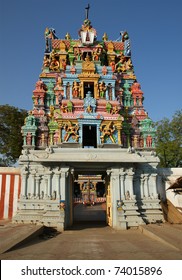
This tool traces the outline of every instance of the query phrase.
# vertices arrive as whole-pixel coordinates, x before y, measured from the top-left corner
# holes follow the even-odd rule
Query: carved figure
[[[54,71],[58,71],[59,69],[59,62],[54,56],[51,61],[50,65],[49,69],[50,67],[50,70]]]
[[[110,66],[112,70],[112,72],[115,72],[115,63],[116,62],[112,61],[110,62]]]
[[[110,115],[111,111],[112,106],[110,102],[107,102],[106,107],[107,114],[108,112]]]
[[[74,98],[79,97],[80,93],[80,88],[79,84],[75,81],[74,80],[73,87],[73,97],[76,97]]]
[[[107,85],[106,87],[104,82],[100,82],[102,83],[99,83],[99,93],[101,98],[104,98],[105,92],[107,88]]]
[[[111,111],[112,114],[117,114],[119,111],[118,107],[116,106],[114,106]]]
[[[34,126],[35,124],[35,118],[32,113],[32,111],[30,111],[29,110],[28,115],[25,119],[25,122],[26,126]]]
[[[152,147],[152,139],[151,135],[148,135],[146,139],[147,148],[148,147]]]
[[[88,108],[91,108],[93,113],[95,113],[96,107],[96,99],[91,96],[91,92],[89,90],[87,94],[86,93],[86,98],[84,98],[84,108],[85,112],[88,112]]]
[[[105,137],[109,137],[111,139],[112,143],[116,143],[115,142],[113,135],[114,131],[115,131],[115,127],[112,122],[112,121],[107,124],[105,125],[102,125],[100,129],[102,133],[103,134],[99,137],[101,138],[101,142],[104,143],[104,141]]]
[[[123,64],[124,64],[124,60],[125,60],[123,53],[122,55],[121,53],[119,61],[116,63],[115,68],[117,71],[118,72],[123,72],[125,68]]]
[[[26,144],[28,145],[32,145],[32,134],[29,132],[28,131],[26,138]]]
[[[44,57],[43,64],[43,68],[45,68],[49,67],[50,63],[50,61],[49,57],[45,55]]]
[[[71,136],[77,143],[79,138],[78,132],[79,128],[78,124],[72,124],[69,120],[68,123],[65,124],[63,128],[65,129],[66,133],[64,137],[64,141],[67,142]]]
[[[89,114],[90,113],[92,112],[92,108],[91,105],[89,105],[86,110]]]
[[[72,112],[73,110],[73,105],[71,101],[69,100],[67,104],[67,110],[68,112]]]
[[[130,41],[128,33],[125,31],[126,32],[121,32],[122,38],[122,42],[124,42],[124,55],[127,56],[131,56],[131,52]]]
[[[102,68],[102,74],[105,75],[106,75],[108,71],[107,72],[107,67],[104,65]]]
[[[52,50],[52,39],[58,38],[57,37],[55,33],[55,29],[51,28],[46,28],[44,33],[45,37],[45,43],[46,45],[45,52],[51,52]]]

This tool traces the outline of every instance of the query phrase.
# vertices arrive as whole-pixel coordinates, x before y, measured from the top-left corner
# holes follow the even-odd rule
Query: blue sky
[[[150,117],[155,121],[163,119],[164,117],[171,118],[177,110],[182,108],[182,0],[132,0],[128,1],[114,0],[110,1],[106,0],[93,0],[87,1],[71,0],[67,1],[57,0],[52,1],[48,0],[0,0],[0,28],[1,38],[0,49],[1,55],[0,78],[0,104],[7,104],[28,110],[32,109],[32,92],[41,72],[43,58],[45,46],[44,37],[44,32],[46,27],[54,27],[59,38],[64,38],[68,31],[74,39],[78,38],[78,31],[85,17],[85,8],[89,2],[91,7],[89,14],[89,18],[93,26],[97,31],[97,36],[100,40],[106,31],[110,40],[116,40],[119,36],[120,31],[127,30],[131,39],[132,57],[135,73],[140,84],[145,98],[144,105]]]

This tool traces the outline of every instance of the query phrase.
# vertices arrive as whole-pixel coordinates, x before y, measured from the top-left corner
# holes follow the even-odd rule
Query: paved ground
[[[58,234],[55,232],[49,232],[41,233],[42,228],[31,225],[14,225],[6,221],[0,221],[0,238],[1,242],[0,259],[5,260],[11,259],[18,260],[59,260],[57,259],[72,260],[83,259],[88,260],[92,259],[99,260],[112,260],[116,259],[135,260],[139,260],[143,259],[154,260],[182,260],[182,225],[172,225],[168,224],[143,226],[138,229],[132,229],[125,231],[117,231],[105,225],[103,221],[98,222],[84,221],[76,224],[71,229]],[[19,242],[28,237],[32,233],[32,237],[10,250],[6,251]],[[94,215],[96,215],[95,210],[91,210]]]

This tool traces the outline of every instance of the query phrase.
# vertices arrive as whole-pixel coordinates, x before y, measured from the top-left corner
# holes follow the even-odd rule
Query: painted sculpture
[[[106,32],[100,41],[97,40],[97,32],[92,26],[88,18],[89,12],[89,5],[86,9],[86,17],[79,31],[79,37],[76,41],[72,39],[70,34],[66,34],[65,39],[58,39],[53,28],[46,28],[45,33],[45,52],[43,60],[42,72],[37,83],[32,97],[33,101],[33,108],[26,120],[25,124],[22,129],[22,133],[24,138],[24,146],[31,146],[35,148],[46,147],[52,144],[55,146],[67,142],[71,144],[75,142],[79,143],[82,148],[83,139],[88,135],[81,135],[84,123],[97,126],[97,148],[107,142],[108,136],[110,145],[115,144],[119,147],[124,148],[131,146],[141,149],[150,149],[155,148],[155,130],[152,126],[152,122],[149,118],[143,106],[143,94],[139,83],[137,82],[131,58],[131,51],[129,35],[125,30],[120,32],[121,37],[120,41],[109,41]],[[98,128],[97,121],[100,118],[100,125]],[[61,136],[58,142],[58,135]],[[70,124],[74,122],[74,126]]]

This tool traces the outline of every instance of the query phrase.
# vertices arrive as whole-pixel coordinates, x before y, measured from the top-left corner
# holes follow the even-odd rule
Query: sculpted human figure
[[[111,123],[113,122],[109,122],[107,125],[103,125],[100,130],[101,130],[102,134],[100,137],[101,138],[101,142],[104,143],[104,140],[105,136],[109,137],[111,139],[112,143],[115,143],[115,141],[113,137],[113,133],[115,130],[115,126]]]
[[[103,98],[104,98],[105,92],[107,88],[108,87],[106,87],[104,82],[100,82],[102,83],[99,83],[99,89],[100,97]]]
[[[74,98],[79,97],[80,93],[80,88],[79,84],[75,81],[74,80],[73,87],[73,97],[76,97]]]
[[[152,139],[151,135],[148,135],[146,139],[146,141],[147,147],[151,147],[152,145]]]
[[[26,138],[26,144],[28,145],[32,145],[32,134],[29,132],[28,131]]]
[[[50,70],[55,71],[59,70],[59,62],[54,56],[51,61],[50,65],[49,69],[50,67]]]
[[[64,130],[65,128],[66,133],[64,137],[64,141],[67,142],[72,135],[72,138],[77,141],[75,142],[78,142],[79,137],[78,132],[79,128],[78,124],[74,124],[76,125],[72,124],[69,120],[68,123],[67,122],[64,126]]]

